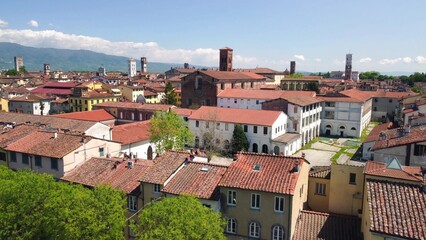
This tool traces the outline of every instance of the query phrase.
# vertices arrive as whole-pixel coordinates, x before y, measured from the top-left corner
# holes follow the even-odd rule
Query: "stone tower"
[[[346,58],[345,73],[345,80],[352,80],[352,54],[346,54]]]
[[[15,70],[17,71],[21,70],[19,69],[24,66],[23,57],[21,56],[15,56],[14,58]]]
[[[44,63],[43,68],[44,75],[49,75],[51,71],[50,66],[50,64],[45,64]]]
[[[232,65],[233,49],[226,47],[221,49],[220,48],[219,65],[219,70],[222,71],[232,71]]]
[[[290,74],[295,74],[296,70],[296,62],[295,61],[291,61],[290,64]]]
[[[131,57],[128,61],[128,75],[129,77],[133,77],[135,76],[137,71],[136,70],[136,60],[132,58]]]
[[[148,72],[147,69],[147,58],[145,57],[141,57],[141,74],[144,74]]]

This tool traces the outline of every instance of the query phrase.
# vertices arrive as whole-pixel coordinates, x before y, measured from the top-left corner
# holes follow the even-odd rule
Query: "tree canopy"
[[[165,198],[159,201],[151,203],[139,213],[138,222],[132,226],[133,231],[136,232],[137,238],[141,240],[160,239],[168,240],[169,239],[190,239],[194,240],[215,239],[226,239],[223,233],[225,224],[225,220],[221,216],[220,212],[215,212],[210,208],[203,206],[196,197],[188,196],[180,196],[176,197]]]
[[[243,150],[248,150],[249,146],[249,143],[247,138],[245,134],[241,125],[238,124],[234,126],[233,135],[231,142],[232,151],[235,152],[237,152]]]
[[[177,96],[175,90],[172,85],[171,82],[169,82],[166,84],[165,91],[165,101],[164,99],[165,104],[176,105],[177,103]]]
[[[164,112],[156,111],[153,117],[150,121],[150,127],[151,141],[156,144],[156,151],[160,154],[167,150],[178,149],[182,149],[185,144],[189,144],[192,140],[192,134],[188,129],[186,124],[181,117],[172,111]]]
[[[34,173],[27,171],[21,171],[15,172],[0,165],[0,239],[124,239],[123,229],[125,225],[125,201],[124,194],[107,186],[96,187],[92,190],[79,185],[55,181],[51,175]]]

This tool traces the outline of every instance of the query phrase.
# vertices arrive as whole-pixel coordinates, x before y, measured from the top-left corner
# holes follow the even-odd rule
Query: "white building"
[[[289,117],[287,125],[287,132],[300,134],[301,140],[300,142],[302,146],[307,143],[319,135],[321,122],[320,115],[322,108],[320,104],[321,100],[316,97],[316,93],[312,91],[285,91],[263,90],[237,89],[226,89],[218,94],[218,107],[230,108],[249,109],[278,110],[283,111]],[[301,147],[300,145],[297,149]]]
[[[112,139],[113,141],[121,143],[121,153],[125,153],[126,155],[138,158],[146,159],[151,160],[156,157],[155,146],[154,144],[150,142],[150,120],[146,121],[143,121],[118,125],[113,127],[112,132]]]
[[[48,115],[50,111],[50,105],[53,99],[54,98],[34,94],[31,94],[27,95],[13,98],[9,100],[9,111],[12,112],[24,113],[28,114],[39,115]]]
[[[318,97],[323,100],[322,104],[321,121],[321,133],[327,135],[331,135],[343,137],[361,137],[362,131],[371,121],[372,109],[372,95],[365,91],[360,91],[355,89],[352,89]]]
[[[255,152],[283,154],[290,154],[296,151],[298,143],[298,139],[293,138],[293,135],[287,135],[287,143],[280,140],[287,132],[287,122],[288,116],[281,111],[256,110],[248,109],[235,109],[203,106],[195,111],[189,116],[188,127],[195,137],[194,142],[195,147],[207,147],[208,142],[212,142],[214,146],[220,149],[229,149],[235,125],[241,125],[250,145],[248,151]]]
[[[135,76],[137,72],[136,65],[136,60],[132,58],[131,57],[128,61],[128,75],[129,77],[133,77]]]

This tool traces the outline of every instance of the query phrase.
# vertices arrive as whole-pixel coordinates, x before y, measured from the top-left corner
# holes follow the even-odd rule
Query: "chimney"
[[[129,169],[133,168],[134,162],[130,160],[127,162],[127,166]]]
[[[299,172],[299,161],[295,161],[295,166],[294,164],[293,172],[295,172],[295,173]]]
[[[56,132],[54,132],[54,139],[57,139],[58,135],[58,133]]]

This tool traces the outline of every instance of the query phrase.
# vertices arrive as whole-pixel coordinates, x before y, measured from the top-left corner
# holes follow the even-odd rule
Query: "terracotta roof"
[[[370,99],[374,96],[374,92],[362,91],[361,91],[357,89],[348,89],[350,90],[345,90],[340,92],[340,93],[350,97],[353,98],[357,99],[364,102]]]
[[[83,94],[80,98],[84,98],[82,99],[89,98],[87,99],[94,98],[104,98],[117,97],[115,96],[111,93],[101,92],[93,91],[89,91],[84,93]]]
[[[296,184],[299,176],[298,172],[294,172],[295,165],[299,165],[299,169],[305,164],[306,164],[303,158],[291,157],[287,157],[275,155],[262,154],[243,152],[241,152],[236,155],[237,160],[231,164],[219,184],[222,187],[235,188],[284,194],[293,195]],[[259,166],[260,170],[254,170],[255,165]]]
[[[151,167],[141,176],[140,181],[149,183],[158,184],[163,184],[187,159],[189,157],[189,153],[185,152],[173,151],[168,151],[158,156],[154,161],[154,165]]]
[[[63,82],[51,81],[46,83],[42,86],[40,87],[47,88],[61,88],[70,89],[80,84],[77,82]]]
[[[34,94],[28,94],[28,95],[16,97],[9,99],[9,102],[39,102],[43,100],[52,100],[52,98],[44,95]]]
[[[372,92],[374,97],[379,98],[390,98],[401,99],[404,97],[413,95],[416,93],[410,92],[398,92],[386,91],[383,89],[378,89],[377,91],[373,92]]]
[[[128,160],[117,158],[92,158],[65,175],[60,179],[67,181],[81,184],[92,187],[102,184],[107,184],[112,186],[112,187],[120,189],[127,193],[135,192],[139,192],[139,188],[140,184],[139,179],[144,172],[151,166],[153,165],[153,161],[149,160],[137,159],[133,160],[134,163],[132,168],[128,168]]]
[[[72,94],[72,90],[70,89],[52,88],[39,87],[33,90],[30,92],[38,94],[53,95],[70,95]]]
[[[204,71],[198,71],[220,81],[239,80],[263,80],[267,79],[265,77],[255,73],[247,72],[235,72],[225,71],[211,70],[208,70]]]
[[[331,166],[315,166],[310,168],[309,177],[315,178],[319,178],[330,179],[331,175]]]
[[[3,87],[3,90],[8,93],[18,93],[23,94],[31,92],[26,88],[24,87]]]
[[[271,69],[269,68],[261,68],[257,67],[253,69],[233,69],[233,71],[238,72],[252,72],[258,74],[277,74],[280,72]]]
[[[183,116],[190,116],[194,110],[194,109],[183,108],[175,107],[171,109],[173,110],[172,111],[178,115]]]
[[[150,122],[149,120],[147,121],[142,121],[131,123],[114,126],[112,130],[112,140],[124,144],[137,143],[135,142],[145,141],[150,139]]]
[[[296,91],[274,90],[266,90],[244,89],[225,89],[220,92],[217,96],[219,98],[228,98],[251,99],[262,99],[269,100],[273,99],[282,98],[287,99],[285,98],[293,97],[314,98],[317,94],[313,91]]]
[[[37,132],[40,128],[32,125],[20,125],[12,128],[4,127],[0,135],[0,147],[3,148],[7,147],[9,145],[33,132]]]
[[[302,210],[297,221],[294,235],[292,240],[310,240],[325,239],[323,240],[334,239],[357,240],[363,239],[363,236],[360,230],[361,228],[361,220],[355,216],[342,215],[330,213],[326,213]]]
[[[379,134],[382,132],[387,130],[391,128],[393,124],[391,123],[393,122],[388,122],[390,123],[386,123],[375,126],[371,131],[367,137],[364,141],[364,143],[369,142],[371,142],[379,140]]]
[[[232,123],[239,124],[245,124],[265,126],[272,126],[273,124],[283,112],[279,111],[260,110],[246,109],[237,109],[203,106],[196,110],[190,115],[189,119],[196,120],[212,121]]]
[[[426,235],[426,194],[422,191],[421,186],[417,185],[408,184],[368,179],[366,183],[367,187],[367,199],[370,216],[370,231],[382,234],[409,239],[425,239]]]
[[[162,190],[163,192],[176,195],[184,194],[188,194],[198,196],[196,198],[217,200],[219,198],[220,194],[218,186],[219,183],[226,171],[228,167],[202,163],[189,162],[170,180]]]
[[[58,118],[51,116],[44,116],[28,114],[14,113],[10,112],[8,113],[4,112],[0,112],[0,122],[7,123],[14,123],[19,124],[29,122],[35,124],[43,124],[47,125],[52,128],[66,129],[83,133],[98,123],[95,122],[79,120]]]
[[[386,131],[386,133],[387,139],[385,140],[377,141],[371,149],[371,150],[375,150],[389,148],[404,145],[411,143],[426,141],[426,125],[421,125],[419,126],[415,126],[410,128],[410,132],[407,134],[403,136],[398,136],[398,131],[400,131],[400,129],[394,129]]]
[[[57,138],[54,138],[54,133],[50,132],[42,131],[37,131],[30,134],[12,143],[5,148],[7,151],[11,151],[25,153],[29,154],[55,158],[61,158],[65,156],[81,146],[82,146],[83,142],[81,141],[87,142],[91,140],[91,137],[76,135],[57,133]]]
[[[94,121],[98,122],[111,120],[115,120],[115,117],[103,109],[99,109],[99,110],[86,111],[82,112],[76,112],[68,113],[53,115],[52,116],[60,118],[72,119],[81,120]]]
[[[367,161],[366,166],[365,164],[364,174],[368,175],[398,179],[406,180],[411,181],[418,182],[422,182],[423,180],[421,167],[417,166],[402,166],[402,170],[400,169],[389,168],[387,167],[387,163],[374,161]]]
[[[350,97],[346,95],[344,95],[340,93],[328,93],[325,95],[318,95],[317,97],[322,100],[328,102],[355,102],[360,103],[365,102],[356,98]]]
[[[157,111],[166,111],[172,107],[174,107],[173,105],[161,104],[145,104],[133,102],[106,102],[102,103],[96,104],[93,106],[99,107],[103,107],[122,108],[126,108],[139,109]]]

